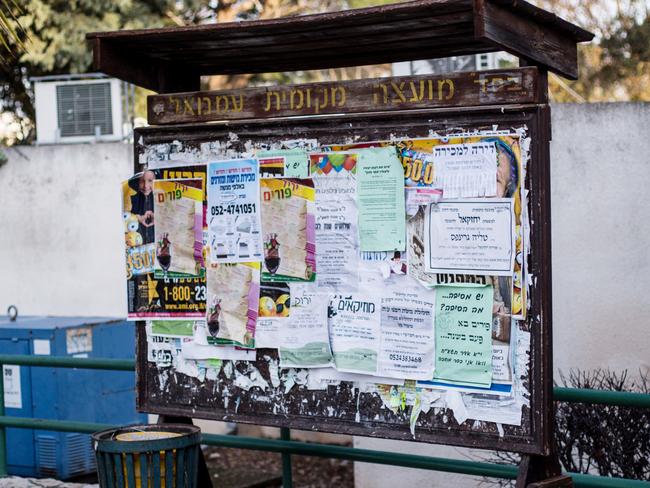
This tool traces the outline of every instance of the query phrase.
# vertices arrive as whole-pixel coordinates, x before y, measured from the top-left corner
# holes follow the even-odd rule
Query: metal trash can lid
[[[122,441],[132,442],[137,441],[146,441],[164,439],[178,437],[182,435],[181,433],[165,431],[135,431],[131,432],[126,432],[118,434],[113,438],[117,440]]]
[[[110,429],[92,434],[93,443],[95,450],[117,453],[159,451],[186,447],[200,444],[201,436],[200,430],[197,426],[182,424],[161,424],[159,425],[135,425],[114,429]]]

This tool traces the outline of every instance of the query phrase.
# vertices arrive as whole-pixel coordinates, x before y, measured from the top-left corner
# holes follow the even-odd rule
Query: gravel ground
[[[214,486],[219,488],[270,487],[281,487],[281,477],[282,463],[280,454],[258,451],[227,448],[210,447],[205,450],[206,460],[213,479]],[[295,488],[354,488],[354,482],[353,463],[351,461],[293,455],[292,460],[293,483]]]

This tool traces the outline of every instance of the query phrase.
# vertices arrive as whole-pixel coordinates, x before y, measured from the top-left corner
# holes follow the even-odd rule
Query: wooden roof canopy
[[[86,38],[93,43],[94,69],[160,93],[199,90],[200,75],[235,74],[305,70],[364,65],[482,53],[504,50],[531,64],[546,68],[570,79],[577,79],[577,43],[592,40],[593,34],[550,13],[521,0],[417,0],[408,2],[347,11],[264,20],[170,28],[89,33]]]

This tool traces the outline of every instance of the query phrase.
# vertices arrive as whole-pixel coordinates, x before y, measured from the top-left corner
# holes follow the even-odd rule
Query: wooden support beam
[[[93,65],[94,69],[159,93],[166,93],[188,91],[195,91],[200,89],[200,76],[196,70],[188,67],[179,62],[173,64],[149,58],[145,58],[130,54],[127,49],[121,48],[119,44],[100,38],[92,39],[93,47]]]
[[[490,0],[474,0],[475,6],[475,34],[476,38],[485,40],[494,44],[496,48],[504,49],[512,54],[530,61],[534,64],[542,65],[570,79],[577,79],[578,75],[576,39],[567,32],[556,29],[546,28],[535,16],[523,17],[519,15],[508,6],[502,5]]]

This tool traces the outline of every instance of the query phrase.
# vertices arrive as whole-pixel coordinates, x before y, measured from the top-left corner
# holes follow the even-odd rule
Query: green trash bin
[[[101,488],[197,488],[197,472],[201,435],[200,429],[194,425],[174,424],[162,424],[160,425],[138,425],[102,431],[92,435],[93,445],[96,454],[99,483]]]

